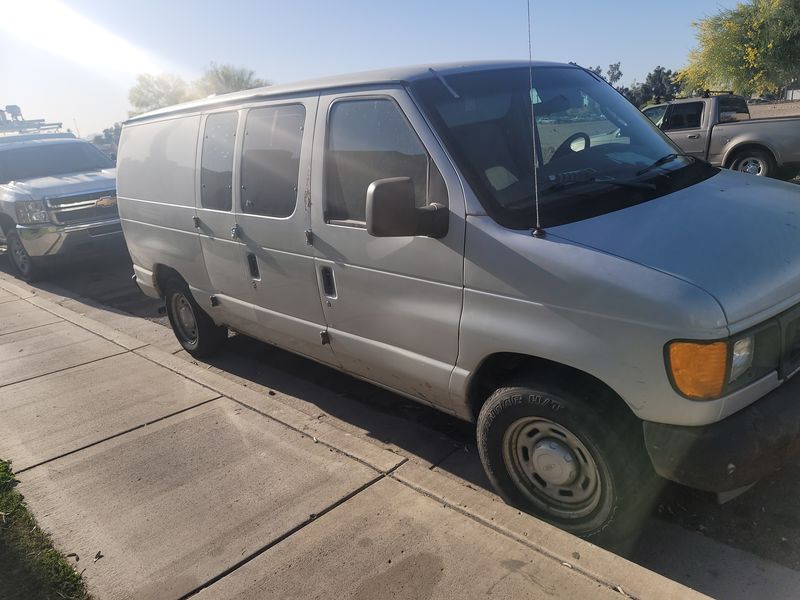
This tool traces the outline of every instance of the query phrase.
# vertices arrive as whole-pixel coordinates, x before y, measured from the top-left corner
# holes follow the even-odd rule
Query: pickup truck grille
[[[116,195],[113,190],[93,193],[52,198],[47,201],[52,218],[55,223],[67,225],[88,223],[109,220],[119,217],[116,202]],[[97,199],[111,197],[115,200],[110,203],[97,204]]]

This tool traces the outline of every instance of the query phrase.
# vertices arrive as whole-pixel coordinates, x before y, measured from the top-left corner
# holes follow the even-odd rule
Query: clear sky
[[[192,80],[212,61],[251,68],[260,77],[281,83],[325,75],[392,66],[478,59],[527,59],[526,0],[396,0],[280,1],[210,0],[0,0],[0,105],[19,104],[26,117],[60,121],[86,136],[125,118],[129,109],[127,95],[137,73],[167,71]],[[628,0],[601,2],[596,0],[532,1],[534,58],[603,66],[621,60],[624,84],[641,79],[656,65],[674,69],[681,67],[695,42],[692,22],[737,2],[725,0],[674,0],[659,4]]]

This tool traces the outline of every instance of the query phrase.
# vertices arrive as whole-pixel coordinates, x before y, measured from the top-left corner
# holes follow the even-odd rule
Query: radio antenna
[[[538,171],[538,164],[539,160],[536,141],[536,127],[534,105],[533,70],[531,20],[531,0],[527,0],[528,49],[529,57],[529,98],[531,109],[531,123],[534,177],[534,195],[536,218],[536,226],[532,233],[536,237],[543,237],[545,233],[541,226],[539,200]]]

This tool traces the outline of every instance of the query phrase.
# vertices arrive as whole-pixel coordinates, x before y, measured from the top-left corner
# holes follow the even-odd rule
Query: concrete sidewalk
[[[62,551],[78,553],[90,590],[98,598],[180,598],[197,593],[208,598],[438,598],[491,596],[498,598],[700,598],[696,592],[549,526],[429,468],[296,409],[275,395],[260,393],[166,352],[145,340],[88,318],[7,281],[0,280],[0,457],[12,460],[29,506]]]

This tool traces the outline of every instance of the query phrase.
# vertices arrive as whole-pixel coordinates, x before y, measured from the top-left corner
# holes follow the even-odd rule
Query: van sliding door
[[[256,329],[250,332],[258,338],[329,364],[337,364],[329,344],[324,344],[321,334],[327,329],[317,289],[313,254],[310,242],[310,218],[306,201],[311,165],[311,143],[317,103],[317,97],[253,104],[245,113],[241,146],[241,158],[237,160],[239,185],[236,218],[241,255],[239,260],[245,267],[245,283],[252,293]]]
[[[204,119],[198,156],[197,181],[197,229],[200,237],[203,255],[213,292],[219,303],[212,314],[232,327],[246,331],[253,326],[252,289],[248,286],[246,267],[242,261],[241,243],[237,234],[233,203],[235,186],[233,173],[239,115],[235,110],[208,114]]]

